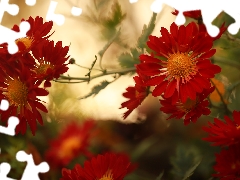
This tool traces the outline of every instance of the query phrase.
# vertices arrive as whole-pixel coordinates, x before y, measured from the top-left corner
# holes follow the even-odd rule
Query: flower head
[[[171,98],[160,100],[160,102],[162,105],[163,106],[159,109],[162,111],[167,114],[172,114],[171,116],[166,119],[176,118],[179,119],[183,117],[184,117],[184,124],[187,125],[191,122],[196,122],[198,118],[200,118],[201,115],[208,115],[210,114],[210,110],[207,108],[209,104],[208,100],[206,100],[206,99],[210,93],[212,93],[214,89],[214,87],[213,87],[209,89],[204,89],[202,93],[197,93],[196,99],[194,100],[192,100],[188,98],[186,102],[184,103],[183,104],[180,100],[175,104],[173,106],[172,102],[172,98]]]
[[[132,172],[136,167],[136,165],[132,164],[129,159],[129,157],[125,154],[121,154],[107,153],[103,155],[98,155],[97,157],[93,157],[90,161],[86,161],[83,168],[79,164],[75,165],[74,169],[73,170],[69,170],[64,168],[62,170],[62,175],[63,177],[59,180],[123,180],[124,177],[128,174]]]
[[[216,174],[213,174],[213,176],[221,178],[221,180],[240,180],[240,153],[239,155],[240,149],[240,144],[235,144],[237,145],[232,145],[227,149],[222,149],[220,153],[218,154],[216,154],[216,165],[212,168],[219,173]]]
[[[50,148],[46,153],[46,158],[50,165],[50,166],[54,168],[61,167],[68,165],[72,160],[81,154],[83,154],[87,156],[91,155],[90,154],[87,149],[89,145],[89,139],[91,134],[91,130],[92,130],[95,124],[93,120],[86,120],[83,125],[80,125],[75,122],[74,121],[67,126],[66,127],[58,136],[56,139],[50,141]]]
[[[200,33],[195,23],[189,23],[186,27],[183,25],[178,28],[176,24],[172,23],[169,34],[167,29],[161,27],[161,37],[150,36],[147,43],[149,48],[153,50],[152,56],[146,55],[141,55],[140,57],[141,63],[137,65],[140,73],[152,77],[145,84],[149,86],[156,86],[152,93],[153,96],[159,96],[164,94],[164,98],[168,98],[174,96],[175,102],[179,99],[184,103],[185,103],[189,97],[192,101],[196,99],[196,93],[201,93],[204,89],[208,89],[211,87],[210,78],[212,78],[221,71],[220,67],[212,64],[209,58],[214,55],[216,49],[211,49],[213,44],[211,38],[204,33]],[[158,55],[161,59],[157,58]]]
[[[31,74],[29,69],[21,66],[17,69],[13,69],[5,64],[4,68],[1,66],[0,75],[1,73],[0,80],[1,87],[0,90],[0,99],[7,99],[10,105],[7,111],[1,111],[1,121],[5,121],[11,116],[17,116],[20,121],[16,128],[16,133],[20,132],[23,134],[25,133],[27,128],[27,124],[29,125],[33,135],[34,135],[37,128],[37,120],[43,126],[43,122],[42,117],[39,111],[40,110],[47,113],[48,112],[46,108],[42,103],[40,99],[37,98],[37,96],[47,96],[48,92],[44,89],[40,88],[36,84],[36,79],[32,78]]]
[[[133,78],[135,82],[135,86],[133,87],[129,87],[125,90],[127,90],[127,92],[124,92],[123,95],[124,97],[130,99],[123,103],[122,103],[120,108],[122,108],[126,107],[128,110],[128,111],[124,113],[123,117],[124,119],[127,118],[130,113],[141,104],[146,97],[147,97],[148,93],[148,87],[145,86],[144,82],[146,81],[147,77],[145,76],[135,76]]]
[[[68,60],[69,56],[67,56],[68,50],[69,52],[69,48],[68,46],[62,47],[62,41],[58,41],[55,46],[53,41],[44,40],[43,43],[36,48],[32,50],[32,54],[36,60],[35,68],[34,66],[33,71],[36,75],[36,76],[40,81],[45,80],[45,82],[44,86],[47,87],[51,86],[50,81],[54,78],[59,78],[61,74],[65,73],[68,69],[66,61]]]
[[[203,127],[203,130],[207,132],[209,136],[205,138],[202,139],[206,141],[212,142],[214,146],[227,146],[240,143],[240,112],[236,111],[233,111],[233,120],[232,120],[227,116],[224,117],[224,118],[226,122],[224,122],[216,118],[214,118],[214,123],[208,122],[209,127]]]

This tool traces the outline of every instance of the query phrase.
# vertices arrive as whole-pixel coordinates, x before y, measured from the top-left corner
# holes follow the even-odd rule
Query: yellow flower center
[[[36,69],[37,74],[45,74],[48,68],[52,68],[52,65],[51,64],[47,64],[41,63]]]
[[[171,77],[175,77],[177,79],[182,78],[186,78],[190,75],[192,74],[192,75],[196,74],[196,65],[193,59],[188,54],[180,53],[179,52],[171,55],[168,59],[167,68],[168,72]]]
[[[73,157],[74,155],[74,150],[79,149],[79,148],[81,145],[81,141],[78,137],[72,136],[74,137],[70,137],[64,140],[61,145],[59,149],[59,153],[58,154],[60,158],[69,157]]]
[[[192,99],[188,98],[185,103],[181,103],[180,102],[179,109],[185,112],[188,112],[195,108],[198,102],[198,101],[197,97],[195,100],[190,100]]]
[[[25,38],[20,38],[16,40],[16,44],[19,44],[17,43],[22,42],[26,48],[27,49],[29,49],[31,46],[33,42],[33,38],[29,37],[23,37]]]
[[[19,80],[18,79],[15,79],[8,81],[7,93],[6,91],[5,95],[8,99],[9,103],[12,105],[18,106],[22,106],[26,105],[27,102],[28,90],[27,86]]]
[[[104,175],[103,177],[98,180],[113,180],[113,175],[111,171],[112,170],[108,170]]]

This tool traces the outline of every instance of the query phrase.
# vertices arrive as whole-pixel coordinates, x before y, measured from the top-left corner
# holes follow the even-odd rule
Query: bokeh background
[[[87,119],[93,119],[96,124],[96,129],[90,139],[89,149],[94,155],[107,151],[120,152],[124,152],[130,155],[132,161],[138,163],[138,167],[136,171],[125,178],[128,180],[147,180],[156,179],[160,173],[164,172],[162,179],[183,179],[183,173],[201,160],[201,164],[198,166],[191,179],[196,180],[209,179],[213,171],[212,167],[215,159],[214,154],[218,149],[212,147],[207,143],[200,139],[207,135],[202,131],[201,127],[207,123],[213,117],[203,117],[199,119],[197,123],[184,126],[182,120],[170,120],[166,121],[167,116],[159,111],[160,105],[158,99],[151,96],[147,97],[141,106],[136,110],[124,121],[122,116],[126,109],[119,109],[121,105],[125,100],[122,94],[128,86],[134,85],[133,78],[134,74],[122,76],[102,90],[95,96],[91,96],[85,99],[77,99],[88,94],[93,86],[104,80],[114,80],[112,75],[105,76],[92,80],[88,83],[81,83],[73,84],[52,82],[52,87],[48,89],[50,93],[48,97],[43,99],[46,103],[49,110],[48,114],[43,115],[45,121],[43,126],[38,126],[37,134],[33,137],[29,131],[25,136],[19,135],[12,137],[7,137],[0,134],[1,141],[0,146],[2,150],[1,158],[11,164],[12,168],[9,177],[20,179],[21,175],[26,164],[15,161],[15,152],[22,149],[33,154],[37,163],[45,160],[44,153],[50,149],[49,140],[56,138],[68,125],[73,119],[82,125]],[[58,26],[55,22],[53,27],[54,33],[50,38],[55,41],[62,41],[65,46],[70,45],[69,55],[76,60],[76,63],[82,66],[90,67],[99,51],[104,47],[107,42],[106,34],[104,34],[98,18],[102,16],[107,16],[111,10],[111,6],[116,0],[56,0],[58,3],[55,13],[65,15],[65,22],[62,26]],[[137,39],[141,35],[144,24],[148,24],[151,18],[152,14],[150,7],[154,0],[140,0],[135,3],[130,3],[129,0],[118,0],[123,12],[126,13],[126,17],[121,24],[121,43],[114,43],[107,49],[102,62],[103,67],[109,70],[119,69],[121,68],[117,60],[120,55],[136,45]],[[10,0],[9,3],[16,3],[20,8],[19,14],[15,17],[5,13],[1,24],[10,28],[15,24],[19,24],[22,18],[26,19],[30,16],[34,17],[39,15],[45,19],[50,4],[50,0],[38,0],[34,6],[27,6],[24,0]],[[168,29],[175,18],[171,13],[174,10],[168,6],[163,6],[163,10],[157,16],[155,29],[152,34],[156,36],[160,36],[160,28],[164,27]],[[84,77],[88,70],[74,65],[69,65],[69,70],[66,75],[77,77]],[[61,176],[61,167],[42,175],[40,179],[59,179]],[[65,167],[71,168],[77,163],[82,164],[87,158],[81,154]],[[82,8],[82,14],[76,17],[71,14],[71,7],[74,6]],[[99,71],[92,71],[92,75],[97,74]],[[95,67],[99,66],[97,62]]]

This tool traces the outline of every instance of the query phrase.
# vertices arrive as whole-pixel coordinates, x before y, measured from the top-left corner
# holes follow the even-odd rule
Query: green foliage
[[[150,34],[152,33],[155,27],[155,23],[157,14],[155,13],[153,13],[153,14],[148,25],[149,26],[145,25],[143,27],[142,33],[138,39],[137,44],[135,48],[130,48],[130,52],[125,52],[120,55],[118,59],[119,63],[122,66],[120,67],[129,68],[134,67],[135,64],[139,64],[139,56],[144,53],[144,50],[147,49],[148,49],[148,47],[146,43]]]
[[[197,168],[201,161],[201,159],[199,155],[198,149],[197,149],[194,147],[186,147],[182,145],[179,145],[176,150],[176,155],[172,157],[171,157],[170,161],[173,167],[172,171],[170,172],[176,176],[177,176],[183,180],[187,180],[193,173],[196,168]]]
[[[155,27],[156,17],[157,17],[157,13],[153,13],[153,14],[149,23],[148,26],[146,25],[143,26],[142,34],[141,35],[138,39],[137,43],[137,47],[141,48],[142,49],[147,47],[146,43],[150,34],[152,33]]]
[[[158,177],[157,176],[156,180],[162,180],[163,174],[164,176],[164,171],[162,171]]]
[[[118,59],[121,66],[121,67],[125,68],[129,68],[134,67],[135,64],[139,64],[139,56],[141,53],[138,49],[134,48],[131,48],[130,50],[130,54],[129,52],[126,52],[120,55]]]
[[[80,98],[79,99],[79,100],[87,98],[93,95],[94,96],[95,96],[103,89],[111,83],[111,82],[105,80],[103,81],[99,84],[93,87],[90,93]]]

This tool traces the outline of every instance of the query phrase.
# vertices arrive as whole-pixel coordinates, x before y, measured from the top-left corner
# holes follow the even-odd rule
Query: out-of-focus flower
[[[212,39],[204,33],[200,33],[196,23],[192,22],[185,27],[184,25],[178,27],[174,22],[170,27],[170,34],[167,29],[162,26],[161,31],[162,37],[149,36],[149,40],[147,43],[148,47],[154,51],[151,55],[141,55],[140,58],[141,63],[137,65],[140,73],[152,77],[145,84],[149,86],[156,86],[152,93],[153,96],[161,96],[164,92],[164,98],[174,97],[172,102],[176,103],[179,98],[183,104],[186,102],[189,97],[192,101],[196,99],[196,93],[201,93],[204,89],[208,89],[211,87],[210,78],[212,78],[221,71],[220,67],[211,63],[210,59],[215,53],[216,49],[211,49],[213,45]]]
[[[239,144],[229,146],[229,148],[227,149],[222,149],[220,153],[218,154],[216,154],[216,165],[212,168],[219,173],[216,174],[213,174],[213,176],[218,177],[222,180],[240,180],[240,144],[238,143]]]
[[[40,81],[45,80],[44,87],[50,87],[51,85],[50,81],[55,78],[59,78],[61,74],[65,73],[68,69],[66,61],[68,60],[69,56],[67,56],[68,50],[69,52],[69,48],[68,46],[62,47],[62,41],[58,41],[55,46],[53,41],[51,41],[45,40],[41,45],[31,51],[36,61],[35,67],[32,69]]]
[[[6,66],[1,66],[0,71],[0,99],[7,99],[10,105],[7,111],[1,111],[1,121],[5,121],[11,116],[17,116],[20,121],[16,128],[16,133],[20,133],[25,134],[27,127],[27,123],[29,126],[34,136],[37,128],[37,120],[43,126],[43,122],[42,117],[39,111],[40,110],[47,113],[48,112],[46,108],[42,103],[40,99],[37,98],[37,96],[47,96],[49,92],[42,88],[39,88],[35,83],[36,79],[32,78],[31,74],[29,69],[21,66],[17,69],[13,69],[5,65]]]
[[[90,157],[91,153],[87,150],[89,146],[90,136],[92,131],[90,131],[94,128],[95,124],[96,123],[92,120],[86,120],[83,125],[76,124],[78,123],[74,121],[73,121],[63,129],[56,139],[50,141],[50,147],[47,151],[45,155],[46,159],[52,168],[60,168],[67,165],[75,158],[81,154]]]
[[[209,133],[209,136],[205,138],[202,139],[209,142],[212,142],[214,146],[228,146],[234,144],[239,144],[240,142],[240,112],[236,111],[233,111],[233,120],[232,120],[227,116],[224,117],[224,118],[226,122],[224,122],[216,118],[214,118],[214,123],[208,122],[209,127],[203,127],[203,130]]]
[[[107,153],[103,155],[98,155],[97,157],[93,157],[90,161],[86,161],[84,164],[84,167],[82,167],[78,164],[76,164],[72,171],[65,168],[62,169],[62,178],[59,180],[123,180],[124,177],[128,174],[132,172],[136,167],[136,165],[131,163],[129,157],[125,154],[121,154]]]
[[[222,102],[221,97],[221,96],[225,99],[223,99],[225,103],[229,103],[227,99],[228,98],[224,98],[226,97],[224,96],[226,92],[225,87],[225,85],[220,81],[215,78],[212,78],[211,81],[212,83],[216,88],[210,95],[209,97],[210,99],[213,103],[217,103]]]
[[[149,88],[144,85],[146,84],[144,84],[147,78],[147,77],[143,75],[144,76],[137,76],[133,77],[133,78],[135,82],[135,86],[133,87],[129,87],[125,90],[127,90],[127,92],[124,92],[123,95],[124,97],[130,99],[123,103],[122,102],[120,109],[125,107],[129,110],[128,111],[124,113],[123,118],[126,119],[131,112],[140,105],[143,101],[148,95],[149,92],[148,91]]]
[[[162,105],[163,106],[159,109],[162,111],[167,114],[172,114],[171,116],[166,119],[176,118],[179,119],[183,117],[184,117],[184,124],[187,125],[191,122],[196,122],[198,118],[200,118],[201,115],[209,115],[211,111],[207,108],[209,104],[208,100],[206,99],[209,95],[209,94],[213,92],[214,88],[214,87],[209,88],[211,89],[204,89],[202,93],[197,93],[196,99],[194,100],[192,100],[188,98],[186,102],[184,103],[183,103],[180,101],[173,105],[172,102],[171,98],[160,100],[160,102]]]

